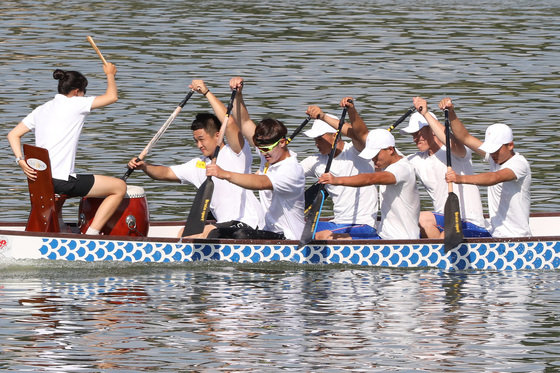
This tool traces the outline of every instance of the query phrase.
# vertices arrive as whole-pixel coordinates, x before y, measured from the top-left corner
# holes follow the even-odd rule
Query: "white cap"
[[[321,136],[327,133],[336,133],[337,130],[324,121],[320,119],[315,119],[312,126],[309,130],[304,132],[305,135],[311,138],[316,138]],[[325,115],[331,118],[338,119],[335,115],[327,114]]]
[[[499,150],[502,145],[510,143],[513,141],[513,136],[511,128],[505,124],[501,123],[495,123],[488,127],[486,130],[484,143],[478,148],[487,153],[493,153]]]
[[[423,115],[418,112],[414,112],[411,116],[409,120],[409,123],[407,127],[401,129],[400,132],[402,134],[412,134],[417,132],[424,127],[429,125],[427,121]],[[437,120],[436,116],[431,112],[428,112],[433,118]]]
[[[370,160],[374,158],[378,154],[380,150],[395,146],[395,140],[392,134],[388,130],[384,129],[374,129],[376,130],[371,130],[368,134],[365,147],[359,155],[361,157],[365,159]]]

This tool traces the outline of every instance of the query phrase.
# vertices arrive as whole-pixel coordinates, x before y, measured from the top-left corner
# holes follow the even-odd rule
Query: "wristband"
[[[23,157],[17,157],[15,158],[15,162],[18,166],[19,165],[19,161],[24,160],[26,159]]]

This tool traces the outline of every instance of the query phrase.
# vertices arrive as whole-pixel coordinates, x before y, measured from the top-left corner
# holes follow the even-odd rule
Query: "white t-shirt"
[[[212,177],[214,184],[214,189],[210,205],[211,210],[218,223],[234,220],[243,222],[254,228],[260,227],[264,227],[264,214],[260,204],[252,191],[240,187],[225,180]],[[250,147],[246,141],[241,153],[235,153],[227,144],[221,148],[218,154],[216,164],[225,170],[240,173],[249,173],[251,170],[252,156]],[[207,180],[206,172],[206,165],[212,161],[207,157],[199,157],[180,165],[170,166],[171,169],[183,184],[188,182],[198,188]]]
[[[327,191],[332,198],[334,217],[331,221],[338,224],[366,224],[375,227],[378,208],[378,195],[376,186],[374,185],[357,188],[338,185],[325,185]],[[372,162],[359,157],[359,152],[356,150],[351,142],[346,142],[341,153],[333,159],[331,166],[330,171],[335,177],[351,176],[363,173],[374,173],[374,168]],[[306,176],[320,177],[324,173],[328,157],[328,155],[317,154],[306,158],[300,162],[304,170]]]
[[[379,190],[380,196],[381,222],[378,230],[380,238],[387,239],[417,239],[421,236],[418,224],[420,209],[420,201],[416,183],[414,167],[405,156],[398,161],[390,165],[384,170],[393,174],[396,179],[396,184],[385,185],[381,185]]]
[[[283,160],[269,166],[265,173],[266,159],[261,155],[261,164],[259,172],[257,173],[267,175],[273,186],[273,190],[260,190],[259,195],[262,207],[265,212],[265,230],[279,233],[283,233],[286,238],[291,240],[300,239],[305,225],[304,216],[304,204],[305,176],[303,169],[297,160],[297,154],[290,150],[290,156]]]
[[[54,98],[36,108],[21,121],[31,130],[35,130],[35,144],[39,147],[46,148],[49,152],[53,178],[63,180],[68,180],[69,175],[75,176],[74,171],[75,158],[80,134],[86,117],[90,112],[95,96],[76,96],[69,98],[61,94],[56,94]]]
[[[415,168],[416,175],[419,180],[432,200],[434,211],[443,215],[445,204],[449,195],[447,182],[445,180],[445,175],[447,171],[446,151],[446,147],[443,146],[435,153],[429,156],[428,151],[422,152],[418,152],[407,157]],[[478,186],[470,184],[453,184],[453,192],[458,196],[462,221],[467,221],[480,227],[485,227],[481,198]],[[452,154],[451,159],[452,167],[455,172],[460,175],[469,175],[473,174],[472,161],[471,162],[472,151],[467,148],[466,154],[462,159]]]
[[[501,183],[488,187],[488,191],[490,223],[491,226],[489,231],[493,237],[522,237],[531,236],[530,226],[529,228],[531,172],[529,163],[523,156],[517,153],[507,161],[501,165],[496,164],[487,152],[485,159],[490,165],[491,172],[498,171],[504,169],[511,169],[515,174],[517,179]]]

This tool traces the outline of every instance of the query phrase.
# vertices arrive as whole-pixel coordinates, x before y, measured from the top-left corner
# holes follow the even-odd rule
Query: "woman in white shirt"
[[[48,149],[51,165],[54,189],[55,193],[62,194],[72,197],[82,196],[89,197],[105,197],[98,209],[86,234],[98,234],[105,224],[116,210],[121,202],[126,192],[126,184],[122,179],[100,175],[75,174],[74,169],[75,159],[79,138],[85,119],[92,109],[100,108],[116,102],[118,98],[115,76],[117,70],[114,64],[108,63],[103,66],[107,79],[106,93],[99,96],[85,96],[88,81],[82,74],[76,71],[64,71],[56,68],[52,77],[58,81],[58,94],[51,100],[37,107],[20,122],[7,136],[16,158],[17,163],[29,179],[33,180],[37,179],[37,172],[24,161],[21,145],[21,138],[27,133],[34,130],[36,146]]]

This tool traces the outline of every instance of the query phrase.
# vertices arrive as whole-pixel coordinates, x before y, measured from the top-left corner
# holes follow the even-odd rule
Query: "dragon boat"
[[[81,198],[78,221],[67,225],[63,220],[61,210],[64,197],[55,195],[52,186],[48,154],[41,153],[39,148],[27,146],[25,150],[27,162],[38,171],[37,181],[29,181],[31,208],[28,222],[0,222],[0,260],[38,259],[68,261],[177,262],[222,261],[236,263],[256,263],[282,261],[303,264],[342,264],[366,266],[423,268],[431,267],[449,271],[477,269],[486,270],[552,270],[560,268],[560,213],[535,213],[530,216],[531,237],[502,238],[467,238],[454,248],[446,249],[442,239],[392,240],[349,240],[313,241],[299,248],[299,241],[275,240],[196,239],[179,237],[184,222],[150,222],[147,200],[142,187],[129,185],[127,195],[100,235],[84,235],[101,200],[93,198]]]

